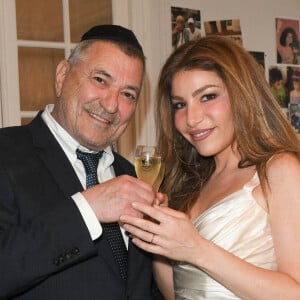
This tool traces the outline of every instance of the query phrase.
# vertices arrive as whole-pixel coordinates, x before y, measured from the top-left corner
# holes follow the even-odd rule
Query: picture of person
[[[300,104],[300,70],[294,70],[292,77],[292,82],[293,88],[290,92],[290,103],[293,104]]]
[[[288,64],[298,64],[299,40],[299,25],[298,21],[281,19],[276,19],[276,33],[277,55],[277,63]]]
[[[192,40],[196,40],[200,38],[201,38],[201,31],[195,24],[195,22],[193,18],[191,16],[188,20],[188,25],[189,39]]]
[[[189,41],[197,39],[201,37],[201,20],[200,11],[198,10],[188,8],[176,7],[171,7],[171,17],[172,39],[172,47],[174,51],[180,46]]]
[[[288,91],[285,86],[284,83],[282,72],[278,67],[271,67],[269,70],[269,83],[273,94],[277,100],[281,107],[287,108],[288,106],[288,98],[287,100],[288,95]]]
[[[183,16],[182,15],[178,15],[176,18],[176,24],[172,31],[172,45],[174,49],[176,49],[181,45],[189,41],[189,32],[187,28],[185,28],[185,20]]]

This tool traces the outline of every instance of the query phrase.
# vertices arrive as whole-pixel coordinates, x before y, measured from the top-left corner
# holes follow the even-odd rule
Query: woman
[[[297,58],[295,61],[295,54],[293,49],[293,45],[299,45],[297,35],[294,29],[290,27],[286,27],[281,33],[281,35],[279,29],[277,32],[277,49],[279,56],[279,58],[278,63],[287,64],[297,64]]]
[[[143,219],[126,216],[121,217],[125,229],[134,236],[133,241],[139,247],[167,260],[158,259],[155,264],[156,279],[166,299],[300,299],[300,241],[299,236],[300,214],[300,145],[295,133],[272,94],[263,74],[254,59],[242,48],[229,39],[221,36],[209,36],[182,46],[169,57],[161,72],[158,93],[158,113],[159,145],[164,151],[163,156],[166,166],[166,174],[161,191],[168,195],[169,207],[144,205],[134,202],[133,207],[152,218]]]
[[[290,103],[293,104],[300,104],[300,71],[296,70],[293,71],[292,80],[292,84],[293,88],[290,92]]]

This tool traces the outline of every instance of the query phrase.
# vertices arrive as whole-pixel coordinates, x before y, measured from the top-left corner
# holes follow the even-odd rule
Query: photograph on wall
[[[208,37],[208,35],[219,34],[229,37],[242,46],[243,46],[242,31],[241,32],[240,20],[238,19],[232,19],[228,20],[223,20],[209,21],[205,21],[204,24],[205,33]]]
[[[300,132],[300,67],[282,66],[275,65],[277,66],[269,66],[269,83],[273,94],[282,108],[289,118],[292,125],[299,134]]]
[[[201,37],[201,17],[200,10],[191,9],[187,8],[175,7],[171,7],[171,18],[172,40],[172,48],[175,49],[188,41],[197,39]]]
[[[293,127],[297,133],[300,133],[300,104],[291,104],[293,103],[289,104],[289,118]]]
[[[288,68],[288,77],[289,95],[289,103],[292,104],[299,104],[300,106],[300,67],[295,67],[291,68],[292,67]]]
[[[248,51],[254,58],[259,65],[262,69],[263,73],[265,69],[265,54],[264,52],[254,51]]]
[[[277,63],[282,64],[291,64],[300,65],[300,61],[299,30],[299,21],[297,20],[286,19],[280,18],[275,18],[276,28],[276,43],[277,59]]]
[[[289,97],[289,85],[287,73],[287,69],[286,67],[278,66],[270,66],[269,69],[269,84],[271,88],[272,93],[277,100],[281,107],[287,112],[288,112]]]

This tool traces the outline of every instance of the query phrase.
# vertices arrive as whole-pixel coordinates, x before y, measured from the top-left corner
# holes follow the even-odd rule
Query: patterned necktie
[[[115,259],[119,267],[121,276],[125,281],[127,278],[127,268],[128,264],[127,255],[127,251],[122,235],[119,225],[116,221],[112,223],[101,223],[104,235],[107,239],[109,243],[113,253]],[[91,153],[83,152],[78,149],[76,150],[77,158],[83,162],[86,174],[86,188],[89,188],[99,183],[97,176],[97,169],[99,160],[102,156],[103,152]]]

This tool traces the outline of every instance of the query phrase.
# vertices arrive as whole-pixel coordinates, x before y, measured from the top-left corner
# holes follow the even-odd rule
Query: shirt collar
[[[83,151],[94,152],[79,144],[61,125],[55,120],[51,114],[54,108],[54,104],[48,104],[42,114],[42,117],[48,127],[57,140],[60,145],[63,149],[72,164],[73,165],[77,159],[76,150],[78,147]],[[104,149],[103,154],[104,165],[107,167],[111,166],[114,160],[114,156],[110,145]]]

